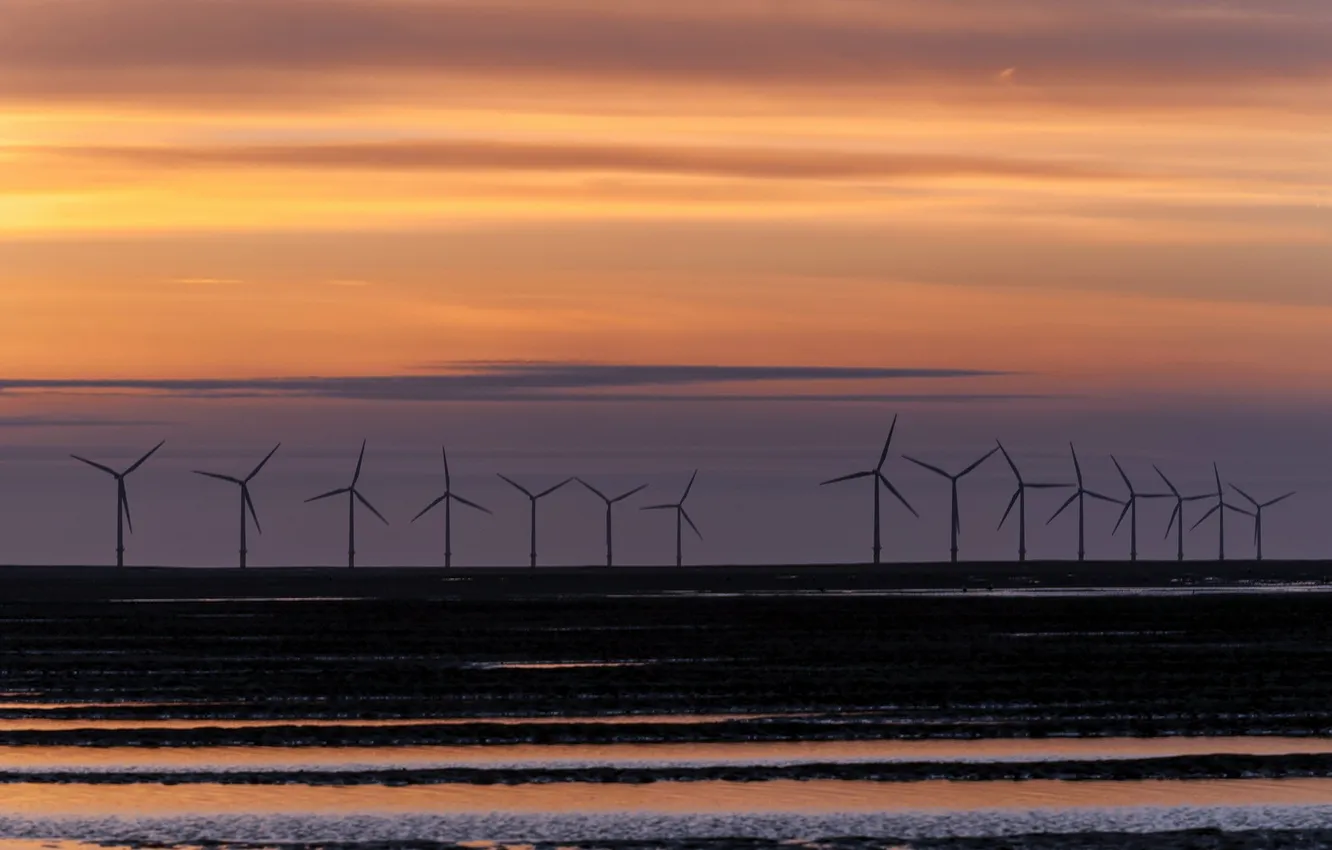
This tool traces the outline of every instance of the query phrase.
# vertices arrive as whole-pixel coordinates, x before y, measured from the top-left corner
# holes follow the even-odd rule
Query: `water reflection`
[[[469,725],[478,724],[517,725],[557,725],[580,724],[625,725],[686,725],[759,720],[793,719],[817,716],[808,714],[717,714],[677,715],[616,715],[608,716],[424,718],[365,719],[351,718],[279,718],[263,719],[187,718],[114,719],[98,718],[0,717],[0,731],[135,730],[158,729],[239,729],[289,727],[374,727],[378,728]],[[116,704],[75,706],[50,704],[46,708],[113,708]]]
[[[1037,809],[1205,806],[1304,806],[1332,804],[1332,779],[1286,779],[1282,780],[1153,780],[1122,782],[1036,780],[1023,782],[952,782],[882,783],[843,781],[701,782],[666,782],[649,785],[568,783],[512,786],[445,785],[400,787],[368,786],[346,787],[140,784],[131,786],[13,785],[5,788],[0,811],[31,817],[108,816],[131,811],[139,816],[236,813],[259,816],[284,814],[349,815],[358,814],[504,812],[557,813],[821,813],[969,811],[999,809]]]

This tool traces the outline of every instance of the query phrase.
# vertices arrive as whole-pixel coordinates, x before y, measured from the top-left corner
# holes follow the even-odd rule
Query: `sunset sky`
[[[346,482],[362,437],[371,439],[366,485],[396,526],[366,534],[367,563],[428,563],[437,558],[438,529],[402,526],[438,490],[438,443],[448,440],[465,478],[498,517],[457,517],[459,560],[513,564],[527,551],[521,506],[492,472],[552,480],[586,472],[669,496],[700,466],[697,558],[728,561],[866,558],[868,491],[818,491],[817,480],[870,465],[896,412],[904,450],[958,465],[1004,438],[1043,475],[1068,477],[1067,441],[1079,440],[1098,488],[1119,495],[1110,450],[1150,489],[1154,461],[1197,489],[1220,459],[1247,489],[1302,495],[1268,525],[1270,554],[1313,557],[1332,551],[1332,403],[1332,5],[1320,0],[415,0],[0,0],[0,434],[4,435],[0,561],[105,561],[111,553],[113,486],[67,461],[68,450],[130,460],[164,437],[169,446],[133,483],[138,562],[201,564],[234,560],[233,495],[187,473],[202,464],[237,473],[284,440],[268,492],[255,489],[271,533],[253,547],[255,563],[338,562],[342,513],[299,500]],[[893,463],[924,519],[884,511],[901,558],[946,556],[946,487]],[[550,561],[595,561],[598,509],[573,492],[551,503]],[[1010,535],[993,533],[1010,485],[998,464],[977,475],[971,555],[1009,557]],[[667,520],[633,511],[624,524],[626,560],[658,561],[669,553]],[[1066,554],[1068,529],[1057,527],[1032,548],[1044,557]],[[1161,555],[1162,512],[1144,548]],[[1236,522],[1232,547],[1247,553],[1250,534]],[[1215,535],[1198,530],[1190,548],[1215,549]],[[1128,543],[1105,538],[1096,551],[1117,555]]]

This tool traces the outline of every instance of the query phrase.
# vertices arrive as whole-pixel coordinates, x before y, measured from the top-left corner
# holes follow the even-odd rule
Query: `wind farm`
[[[1102,532],[1092,529],[1086,510],[1088,500],[1120,506],[1117,518],[1104,537],[1107,542],[1128,528],[1127,564],[1142,560],[1141,527],[1152,520],[1143,513],[1151,503],[1166,502],[1172,510],[1165,517],[1163,539],[1174,537],[1174,562],[1186,562],[1186,535],[1217,517],[1217,564],[1227,561],[1225,514],[1243,515],[1253,522],[1253,561],[1268,561],[1265,539],[1265,512],[1297,496],[1294,490],[1261,502],[1243,488],[1222,478],[1219,463],[1211,463],[1209,491],[1185,494],[1156,463],[1151,466],[1167,491],[1141,491],[1116,453],[1103,456],[1123,487],[1123,498],[1107,495],[1090,484],[1076,445],[1069,443],[1073,482],[1026,477],[1021,462],[1000,439],[993,447],[956,472],[909,454],[900,455],[912,467],[950,483],[946,517],[949,528],[948,564],[1003,564],[993,557],[965,561],[961,556],[962,517],[961,484],[997,454],[1003,458],[1013,485],[995,528],[1000,532],[1016,519],[1016,564],[1030,563],[1029,499],[1033,493],[1072,490],[1044,524],[1048,527],[1072,508],[1076,508],[1076,560],[1069,563],[1088,563],[1089,537]],[[532,488],[506,473],[494,473],[503,483],[526,497],[527,568],[538,567],[539,504],[574,482],[603,505],[604,556],[599,564],[606,568],[651,566],[639,557],[626,562],[617,556],[615,515],[618,507],[653,485],[645,481],[621,491],[611,491],[592,483],[587,475],[574,472],[541,489]],[[882,494],[886,491],[915,520],[923,517],[887,471],[900,420],[894,415],[874,466],[819,482],[819,489],[860,480],[871,484],[872,542],[866,566],[901,565],[921,560],[900,556],[885,558]],[[414,525],[440,508],[443,515],[443,568],[455,567],[453,512],[455,504],[482,515],[495,516],[493,509],[457,491],[448,446],[440,448],[444,490],[413,515],[407,526]],[[239,515],[238,567],[250,567],[250,531],[264,533],[250,486],[272,461],[283,444],[279,442],[244,476],[194,468],[194,475],[237,486]],[[357,567],[357,511],[366,510],[387,527],[388,516],[368,500],[360,488],[368,442],[363,440],[350,483],[304,500],[307,504],[343,496],[347,497],[347,568]],[[162,448],[164,441],[121,471],[77,453],[72,457],[116,480],[117,520],[116,564],[124,566],[124,533],[133,530],[126,480]],[[643,506],[640,511],[674,513],[673,562],[678,569],[685,565],[685,528],[702,543],[702,532],[686,505],[701,471],[695,468],[677,501]],[[925,533],[913,522],[897,533],[900,541],[917,540]],[[1185,512],[1191,503],[1211,501],[1209,509],[1190,522]],[[488,533],[508,535],[512,529],[501,515],[501,526]],[[1247,502],[1247,508],[1228,500],[1227,489]],[[810,565],[848,563],[829,559],[813,559]],[[1115,563],[1106,552],[1093,559],[1100,563]],[[1042,562],[1059,563],[1047,550]],[[572,565],[567,554],[560,559],[563,565]]]

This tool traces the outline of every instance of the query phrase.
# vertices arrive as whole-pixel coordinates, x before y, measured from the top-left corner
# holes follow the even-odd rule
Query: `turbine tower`
[[[613,506],[629,498],[647,488],[650,485],[644,484],[615,497],[609,497],[582,478],[575,479],[605,503],[606,513],[605,519],[606,525],[606,565],[609,567],[613,566]]]
[[[555,492],[570,483],[574,479],[568,478],[556,485],[536,494],[506,476],[499,473],[499,477],[527,496],[530,502],[530,567],[534,569],[537,565],[537,504],[539,500]]]
[[[887,459],[897,422],[895,415],[877,465],[874,469],[853,473],[822,482],[820,487],[852,480],[868,478],[872,480],[873,494],[873,564],[881,564],[881,527],[880,486],[886,487],[913,515],[919,518],[919,514],[886,477],[882,471]]]
[[[1226,558],[1225,547],[1225,511],[1229,510],[1246,516],[1255,517],[1253,513],[1237,507],[1225,501],[1223,488],[1217,464],[1213,463],[1216,486],[1216,490],[1205,497],[1217,499],[1217,503],[1210,509],[1193,525],[1191,529],[1196,529],[1214,514],[1218,517],[1219,546],[1218,553],[1218,560],[1224,562]]]
[[[307,499],[306,504],[344,494],[348,495],[348,524],[349,531],[348,568],[354,568],[356,551],[355,543],[356,515],[356,505],[358,501],[368,509],[387,526],[389,524],[382,514],[361,494],[357,487],[361,474],[366,448],[366,443],[364,440],[351,484],[347,487],[335,490]]]
[[[1111,458],[1123,481],[1129,494],[1113,531],[1112,535],[1116,535],[1127,515],[1130,519],[1131,545],[1130,560],[1134,562],[1138,561],[1138,500],[1143,499],[1155,499],[1170,498],[1169,494],[1153,493],[1138,493],[1133,484],[1116,458],[1112,454]]]
[[[1255,536],[1256,558],[1260,562],[1264,559],[1263,551],[1262,532],[1263,526],[1262,519],[1264,510],[1282,502],[1294,496],[1296,492],[1291,492],[1272,500],[1261,503],[1256,500],[1246,492],[1234,484],[1229,485],[1254,507],[1253,515],[1255,524]]]
[[[119,568],[124,566],[124,533],[126,525],[133,534],[132,519],[128,499],[125,479],[139,468],[165,444],[164,440],[128,468],[120,472],[104,465],[76,455],[70,456],[113,477],[117,484],[117,533],[116,564]]]
[[[641,508],[641,510],[674,510],[676,514],[676,566],[681,567],[683,563],[683,545],[682,522],[687,522],[698,538],[702,540],[701,533],[685,509],[684,505],[691,491],[699,471],[695,470],[679,502],[675,503],[654,505]]]
[[[957,564],[959,551],[960,513],[958,490],[958,484],[961,479],[974,471],[986,461],[1001,450],[996,447],[956,475],[949,473],[938,467],[905,455],[905,459],[951,481],[951,561]]]
[[[1083,475],[1073,443],[1069,443],[1074,465],[1077,481],[1077,487],[1074,493],[1047,522],[1047,526],[1051,523],[1076,501],[1078,505],[1078,562],[1085,562],[1085,501],[1087,496],[1113,504],[1123,504],[1118,500],[1085,488]]]
[[[240,535],[239,566],[243,569],[248,566],[247,527],[251,518],[257,531],[262,534],[261,526],[250,493],[249,485],[257,476],[281,446],[279,442],[253,470],[249,475],[242,479],[226,475],[203,471],[195,470],[195,474],[238,485],[240,489]]]
[[[1155,464],[1154,469],[1169,489],[1176,504],[1164,537],[1168,538],[1172,529],[1178,524],[1177,533],[1177,560],[1181,562],[1184,560],[1184,509],[1186,503],[1208,499],[1212,495],[1203,495],[1183,496],[1175,486]]]
[[[1067,488],[1073,486],[1069,484],[1043,483],[1029,483],[1024,480],[1017,466],[1002,444],[998,443],[1000,451],[1007,462],[1016,479],[1016,489],[1001,520],[998,529],[1002,529],[1015,505],[1019,508],[1019,561],[1024,563],[1027,559],[1026,538],[1026,492],[1030,489],[1042,490]]]
[[[443,447],[442,451],[444,464],[446,489],[443,494],[424,508],[412,521],[413,524],[443,502],[445,509],[445,568],[452,568],[451,506],[454,501],[482,512],[492,514],[490,510],[478,504],[453,493],[451,487],[451,474],[447,454],[447,447]]]

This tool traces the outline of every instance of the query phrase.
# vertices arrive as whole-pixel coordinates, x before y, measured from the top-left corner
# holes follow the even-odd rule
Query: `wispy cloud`
[[[6,0],[0,39],[0,97],[203,93],[316,98],[356,91],[338,81],[356,75],[382,82],[406,74],[602,79],[797,85],[865,85],[947,79],[992,83],[995,74],[1021,60],[1024,79],[1037,86],[1091,90],[1127,81],[1148,94],[1165,79],[1184,84],[1322,77],[1332,69],[1332,19],[1323,0],[1268,0],[1228,14],[1198,14],[1215,5],[1186,0],[1087,2],[1080,0],[1002,0],[944,3],[912,2],[765,4],[722,2],[554,0],[482,3],[447,0],[73,0]],[[1228,89],[1217,85],[1208,96],[1224,99]]]
[[[1119,180],[1142,176],[1119,167],[1102,163],[916,153],[894,153],[703,146],[685,147],[432,140],[400,142],[242,146],[186,146],[132,147],[90,146],[29,149],[28,153],[52,157],[111,161],[140,168],[173,169],[277,168],[293,170],[450,171],[623,172],[765,179],[854,179],[979,176],[1028,179]]]
[[[939,398],[930,394],[814,393],[750,394],[735,388],[780,382],[827,384],[831,382],[979,378],[998,376],[1005,373],[977,369],[860,367],[684,365],[650,364],[644,365],[538,362],[480,362],[464,364],[441,364],[453,371],[426,374],[250,379],[0,379],[0,393],[48,391],[81,392],[85,391],[154,393],[201,397],[288,397],[396,401],[622,401],[795,400],[864,401]],[[718,394],[686,392],[677,395],[665,390],[707,387],[719,387]],[[1002,397],[988,394],[966,396],[973,399]],[[633,392],[654,387],[653,393]]]

